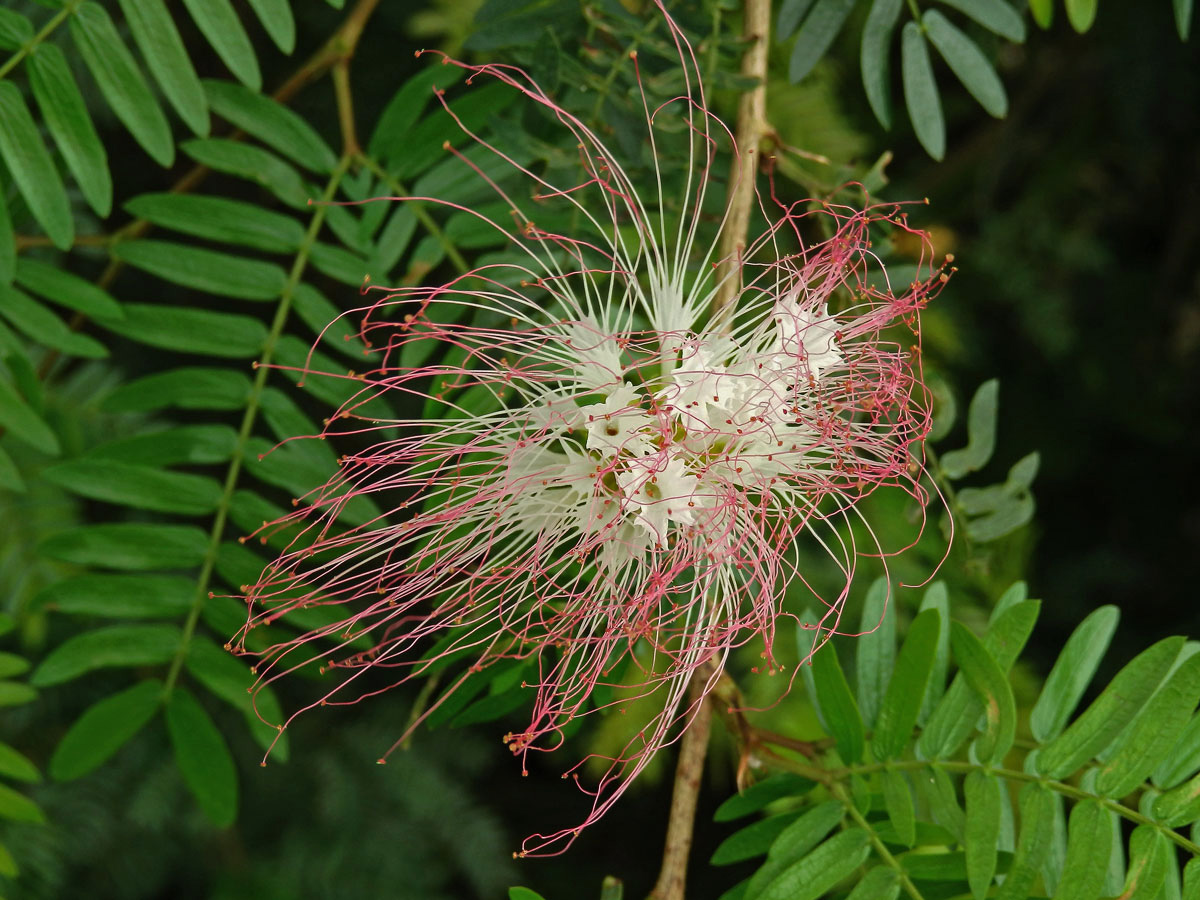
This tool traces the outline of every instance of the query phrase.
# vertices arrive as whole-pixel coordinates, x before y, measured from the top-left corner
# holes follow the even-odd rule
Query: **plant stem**
[[[758,84],[740,97],[736,134],[735,156],[731,168],[726,217],[718,250],[720,260],[717,271],[717,294],[713,303],[712,315],[717,319],[741,290],[741,257],[746,245],[750,219],[756,196],[756,180],[760,155],[759,144],[763,136],[770,131],[766,116],[766,89],[771,7],[769,0],[745,0],[744,40],[750,43],[743,57],[741,74],[758,80]]]
[[[912,900],[924,900],[922,895],[905,872],[902,867],[879,837],[869,821],[865,819],[855,806],[853,801],[841,784],[831,787],[831,792],[835,798],[841,802],[856,825],[864,830],[869,836],[875,851],[883,862],[899,874],[902,885],[905,891]]]
[[[689,703],[696,706],[696,711],[681,739],[662,863],[656,884],[650,895],[651,900],[684,900],[688,862],[692,843],[696,807],[711,728],[712,710],[711,704],[705,694],[705,687],[712,673],[707,664],[698,668],[693,674],[689,689]]]
[[[209,594],[208,588],[220,549],[232,496],[237,486],[247,444],[252,434],[262,393],[265,387],[275,349],[287,321],[293,295],[307,264],[308,256],[323,223],[328,206],[352,161],[351,157],[343,155],[326,186],[320,203],[314,205],[315,210],[304,239],[296,255],[259,360],[255,364],[256,372],[224,483],[222,497],[215,514],[209,537],[209,543],[197,582],[195,595],[184,626],[180,644],[171,662],[164,685],[164,696],[170,696],[187,655],[191,640]]]
[[[32,39],[17,50],[0,66],[0,80],[5,77],[42,42],[48,37],[65,21],[74,13],[82,0],[69,0],[59,12],[54,15]]]

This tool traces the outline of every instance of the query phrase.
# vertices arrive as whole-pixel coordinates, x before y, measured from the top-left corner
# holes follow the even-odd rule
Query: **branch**
[[[762,137],[771,131],[766,117],[766,88],[771,9],[770,0],[745,0],[744,39],[749,43],[741,68],[742,75],[758,79],[757,86],[743,94],[740,100],[736,132],[735,156],[731,168],[726,220],[719,245],[718,290],[713,305],[713,316],[718,316],[733,300],[741,290],[741,258],[745,248],[755,196],[755,187],[760,155],[759,144]]]
[[[684,900],[688,860],[692,842],[696,805],[710,733],[713,706],[705,695],[705,687],[711,675],[711,670],[707,664],[694,671],[689,691],[689,702],[696,705],[696,711],[681,740],[662,864],[658,879],[650,895],[650,900]]]

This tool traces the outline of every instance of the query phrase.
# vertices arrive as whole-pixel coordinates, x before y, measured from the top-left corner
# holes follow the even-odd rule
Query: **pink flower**
[[[506,659],[531,662],[525,682],[533,708],[528,727],[504,739],[514,754],[555,748],[573,718],[654,694],[656,711],[594,787],[592,812],[580,826],[526,840],[528,854],[562,848],[607,810],[658,749],[676,739],[696,708],[685,700],[692,672],[711,663],[710,689],[733,647],[760,640],[769,666],[787,584],[806,580],[793,552],[802,541],[824,547],[846,575],[842,592],[823,601],[822,639],[835,632],[859,553],[844,524],[860,516],[858,501],[880,486],[900,486],[919,497],[910,450],[929,430],[926,394],[919,376],[918,311],[939,283],[935,274],[894,294],[871,249],[870,230],[880,223],[910,231],[897,206],[859,210],[827,203],[777,204],[776,220],[731,271],[741,285],[733,302],[714,314],[716,244],[703,241],[705,201],[719,144],[730,135],[707,109],[692,49],[663,11],[679,57],[685,92],[646,113],[649,150],[659,155],[672,140],[688,164],[685,171],[658,171],[642,195],[602,140],[515,67],[447,62],[511,87],[555,117],[578,141],[581,183],[560,186],[474,134],[476,144],[523,172],[530,189],[496,190],[512,217],[498,222],[458,206],[508,237],[509,254],[442,285],[380,290],[360,315],[372,358],[357,395],[332,417],[321,438],[370,435],[373,444],[343,457],[338,472],[274,527],[299,525],[298,535],[249,592],[249,630],[292,610],[335,608],[342,620],[263,653],[259,677],[274,680],[319,653],[328,677],[342,675],[313,705],[350,702],[384,689],[372,672],[403,684],[461,657],[466,667],[415,726],[474,675]],[[387,514],[354,528],[336,522],[347,501],[368,496]],[[621,701],[593,702],[596,686],[612,684],[623,660],[629,669]],[[577,223],[570,235],[537,226],[566,210]],[[433,362],[405,365],[418,341],[439,346]],[[833,235],[813,244],[805,236],[823,223]],[[474,155],[455,154],[485,178]]]

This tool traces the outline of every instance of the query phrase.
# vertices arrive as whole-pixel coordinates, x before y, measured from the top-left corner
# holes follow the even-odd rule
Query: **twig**
[[[689,690],[689,703],[696,705],[695,713],[681,740],[662,864],[657,882],[650,896],[650,900],[684,900],[686,884],[687,868],[693,836],[694,821],[698,795],[709,738],[712,715],[712,704],[705,695],[705,688],[712,674],[708,665],[700,667],[694,672]]]
[[[743,94],[740,100],[736,132],[736,153],[731,168],[726,220],[719,247],[718,288],[712,311],[715,318],[728,307],[741,289],[740,269],[755,197],[755,185],[759,162],[759,142],[770,130],[766,115],[766,87],[771,7],[770,0],[745,0],[744,38],[749,44],[743,58],[741,74],[758,80],[757,86]]]

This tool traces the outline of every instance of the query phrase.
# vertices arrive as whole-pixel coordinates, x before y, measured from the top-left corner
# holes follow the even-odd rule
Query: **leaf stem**
[[[28,42],[15,51],[0,67],[0,80],[5,77],[42,42],[48,37],[67,19],[73,14],[82,0],[68,0],[60,11],[54,15],[38,33]]]
[[[913,900],[924,900],[923,896],[896,859],[887,848],[870,823],[857,809],[852,799],[841,784],[836,784],[830,787],[830,793],[841,802],[856,825],[866,831],[877,854],[884,863],[897,872],[906,893]]]
[[[208,589],[224,535],[228,512],[243,464],[247,444],[250,439],[276,347],[287,320],[294,292],[306,267],[309,254],[323,223],[328,207],[352,161],[352,157],[343,155],[331,176],[315,209],[303,241],[296,255],[259,360],[254,364],[256,372],[235,445],[227,470],[221,499],[216,510],[209,537],[209,543],[197,582],[195,595],[184,626],[180,644],[172,660],[164,684],[164,696],[169,697],[185,661],[192,638],[206,601],[211,595]]]

